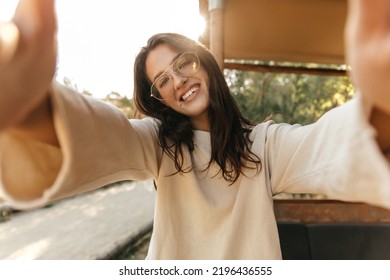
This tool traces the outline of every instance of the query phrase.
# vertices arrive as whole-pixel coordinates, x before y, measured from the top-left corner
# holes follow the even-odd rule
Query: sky
[[[114,90],[123,96],[132,97],[133,85],[133,65],[135,57],[150,36],[160,32],[177,32],[196,40],[204,28],[204,22],[199,13],[198,0],[56,0],[56,6],[58,22],[58,43],[59,47],[58,60],[58,68],[56,78],[62,84],[65,76],[78,86],[79,91],[87,90],[100,99]],[[12,16],[17,0],[0,0],[0,21],[8,20]]]

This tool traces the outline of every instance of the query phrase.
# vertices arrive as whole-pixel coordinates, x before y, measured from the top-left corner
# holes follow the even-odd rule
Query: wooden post
[[[209,4],[210,26],[210,48],[211,52],[214,56],[221,70],[225,69],[224,68],[224,8],[225,0],[209,0]]]

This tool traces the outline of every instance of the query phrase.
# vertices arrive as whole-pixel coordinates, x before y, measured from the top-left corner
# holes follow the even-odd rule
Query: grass
[[[115,259],[120,260],[144,260],[146,257],[150,241],[151,235],[151,231],[140,237],[137,241],[126,248],[119,254],[115,257]]]

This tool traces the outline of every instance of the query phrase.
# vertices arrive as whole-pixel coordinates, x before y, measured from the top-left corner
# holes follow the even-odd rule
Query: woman
[[[252,129],[252,124],[242,116],[231,95],[225,79],[214,58],[203,46],[178,34],[158,34],[150,38],[147,46],[142,49],[135,62],[135,101],[137,106],[143,114],[160,120],[159,130],[159,142],[164,151],[170,155],[174,161],[178,172],[185,172],[182,161],[184,144],[190,151],[194,151],[193,130],[210,131],[211,135],[211,156],[209,166],[214,160],[220,167],[223,178],[232,183],[237,180],[244,167],[260,168],[260,159],[250,151],[249,133]],[[166,69],[162,69],[160,65],[166,65]],[[190,166],[187,171],[191,170]]]
[[[26,208],[45,204],[49,201],[96,188],[115,181],[127,179],[138,180],[154,178],[157,188],[154,230],[148,254],[149,259],[281,259],[275,218],[273,212],[272,196],[279,192],[318,193],[339,199],[363,201],[390,208],[390,175],[388,162],[383,153],[390,147],[390,134],[388,130],[389,104],[386,90],[372,94],[377,84],[366,80],[363,70],[356,72],[358,85],[365,88],[366,92],[355,100],[328,113],[315,124],[303,127],[269,122],[254,126],[240,114],[230,95],[222,74],[211,54],[200,45],[182,36],[174,34],[159,34],[151,38],[135,61],[135,98],[138,109],[149,118],[128,121],[119,111],[103,103],[81,95],[55,83],[49,86],[50,78],[53,73],[53,50],[46,55],[41,49],[52,50],[54,18],[48,6],[53,1],[25,0],[16,14],[17,31],[23,33],[24,5],[34,3],[39,16],[32,19],[40,28],[51,32],[37,32],[33,37],[23,37],[13,52],[11,46],[1,61],[0,73],[3,110],[13,109],[14,115],[5,115],[1,125],[1,189],[4,197],[17,206]],[[362,35],[361,23],[374,28],[371,21],[376,21],[380,10],[384,22],[390,9],[386,1],[376,0],[375,5],[355,0],[352,5],[349,27],[352,33]],[[361,36],[349,36],[351,64],[365,62],[371,65],[370,71],[390,69],[390,65],[381,63],[373,64],[372,51],[362,55]],[[15,94],[23,97],[21,106],[13,106]],[[14,86],[25,79],[28,86],[21,89]],[[371,11],[376,13],[374,18],[366,18]],[[41,70],[40,74],[28,72],[37,68]],[[378,30],[385,25],[377,24]]]

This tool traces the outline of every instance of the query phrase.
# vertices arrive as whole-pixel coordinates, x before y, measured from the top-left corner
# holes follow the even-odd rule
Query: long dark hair
[[[245,175],[244,170],[246,168],[261,170],[261,162],[258,156],[251,152],[250,147],[252,143],[249,138],[253,125],[250,121],[243,117],[230,93],[229,89],[222,72],[212,54],[202,45],[182,35],[173,33],[163,33],[152,36],[136,57],[134,68],[134,99],[137,109],[144,114],[160,120],[159,135],[159,143],[163,150],[174,161],[177,172],[182,173],[191,171],[192,167],[184,166],[184,157],[183,148],[187,146],[190,152],[194,150],[193,133],[193,128],[188,117],[173,110],[154,98],[150,98],[150,90],[151,82],[146,73],[146,60],[149,52],[161,44],[165,44],[179,53],[191,51],[196,52],[200,60],[200,64],[205,70],[209,78],[209,97],[210,101],[209,112],[209,117],[211,141],[211,158],[207,167],[213,162],[217,163],[221,169],[222,177],[232,184],[238,179],[241,174]]]

